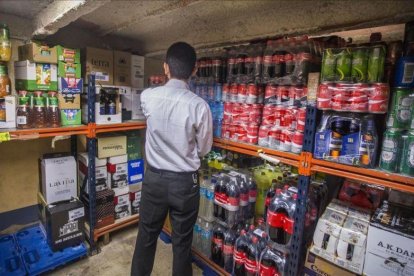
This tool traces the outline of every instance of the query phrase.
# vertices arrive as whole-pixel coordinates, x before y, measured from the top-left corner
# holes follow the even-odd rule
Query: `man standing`
[[[146,150],[147,170],[143,184],[141,201],[139,231],[132,263],[131,274],[142,276],[150,275],[153,268],[157,240],[169,211],[172,227],[173,263],[173,275],[186,276],[192,275],[191,250],[193,227],[196,221],[199,207],[199,187],[197,170],[200,166],[200,158],[207,154],[211,149],[212,143],[212,117],[208,104],[202,99],[190,91],[187,83],[189,78],[196,72],[196,54],[194,48],[185,42],[177,42],[170,46],[167,51],[164,69],[169,80],[164,86],[145,90],[141,97],[141,106],[147,119]]]

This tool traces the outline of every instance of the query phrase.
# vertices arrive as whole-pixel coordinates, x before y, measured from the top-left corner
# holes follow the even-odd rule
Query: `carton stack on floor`
[[[51,155],[44,155],[40,161],[41,181],[38,195],[39,211],[39,217],[45,228],[48,243],[53,251],[61,250],[67,247],[80,244],[84,239],[84,231],[85,212],[83,203],[77,197],[77,189],[76,162],[74,157],[68,154],[55,154]]]
[[[97,140],[97,156],[95,160],[96,196],[96,227],[97,229],[110,225],[119,220],[127,217],[133,214],[139,214],[139,206],[141,195],[141,189],[143,177],[143,162],[141,152],[140,137],[138,132],[131,132],[126,135],[110,134],[100,136]],[[80,153],[78,159],[79,183],[81,192],[81,196],[86,205],[89,205],[88,199],[89,189],[87,178],[88,157],[86,153]]]
[[[82,93],[83,85],[83,81],[81,77],[80,49],[72,49],[61,46],[56,46],[57,50],[58,70],[59,103],[61,122],[62,126],[73,125],[77,125],[81,124],[80,94]]]

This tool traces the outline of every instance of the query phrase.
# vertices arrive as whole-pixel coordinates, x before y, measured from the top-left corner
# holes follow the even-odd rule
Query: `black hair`
[[[176,42],[169,47],[167,51],[166,58],[166,63],[168,64],[170,72],[172,78],[180,79],[184,80],[189,79],[195,67],[196,61],[196,54],[195,50],[192,46],[187,43],[183,42]]]

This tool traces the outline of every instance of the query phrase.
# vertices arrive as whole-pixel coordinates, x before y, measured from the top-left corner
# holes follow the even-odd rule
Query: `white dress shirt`
[[[141,96],[141,105],[143,112],[147,119],[146,142],[145,146],[146,154],[146,158],[149,165],[157,169],[179,172],[190,172],[198,170],[200,166],[200,158],[207,154],[211,149],[213,141],[212,132],[212,115],[208,104],[201,98],[189,90],[188,84],[183,81],[175,79],[171,79],[163,86],[144,90]]]

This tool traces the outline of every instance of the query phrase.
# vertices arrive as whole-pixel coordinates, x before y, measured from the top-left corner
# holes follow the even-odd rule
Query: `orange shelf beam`
[[[312,159],[311,166],[311,171],[327,173],[333,175],[350,178],[354,180],[377,184],[387,187],[409,192],[414,192],[414,177],[410,177],[398,174],[388,173],[383,171],[372,169],[368,169],[351,166],[346,165],[323,160],[316,159]]]
[[[138,223],[139,219],[139,215],[133,215],[129,217],[121,220],[110,225],[97,229],[94,230],[94,239],[95,243],[97,241],[99,237],[104,236],[104,235],[114,231],[119,230],[128,226],[131,225]]]
[[[96,125],[96,133],[103,133],[119,131],[123,131],[134,130],[145,129],[146,127],[146,121],[139,121],[135,122],[126,122],[118,124],[110,124],[100,125]]]
[[[42,138],[58,136],[73,135],[87,135],[87,125],[81,125],[79,126],[72,126],[53,128],[44,128],[22,129],[9,129],[1,130],[0,132],[9,132],[10,136],[11,136],[11,140],[24,140]]]
[[[236,142],[226,139],[214,138],[214,146],[225,149],[245,154],[258,157],[258,150],[262,150],[264,154],[265,153],[277,157],[282,163],[290,165],[297,167],[299,166],[299,160],[300,156],[296,154],[285,152],[283,152],[255,145],[243,143]]]

